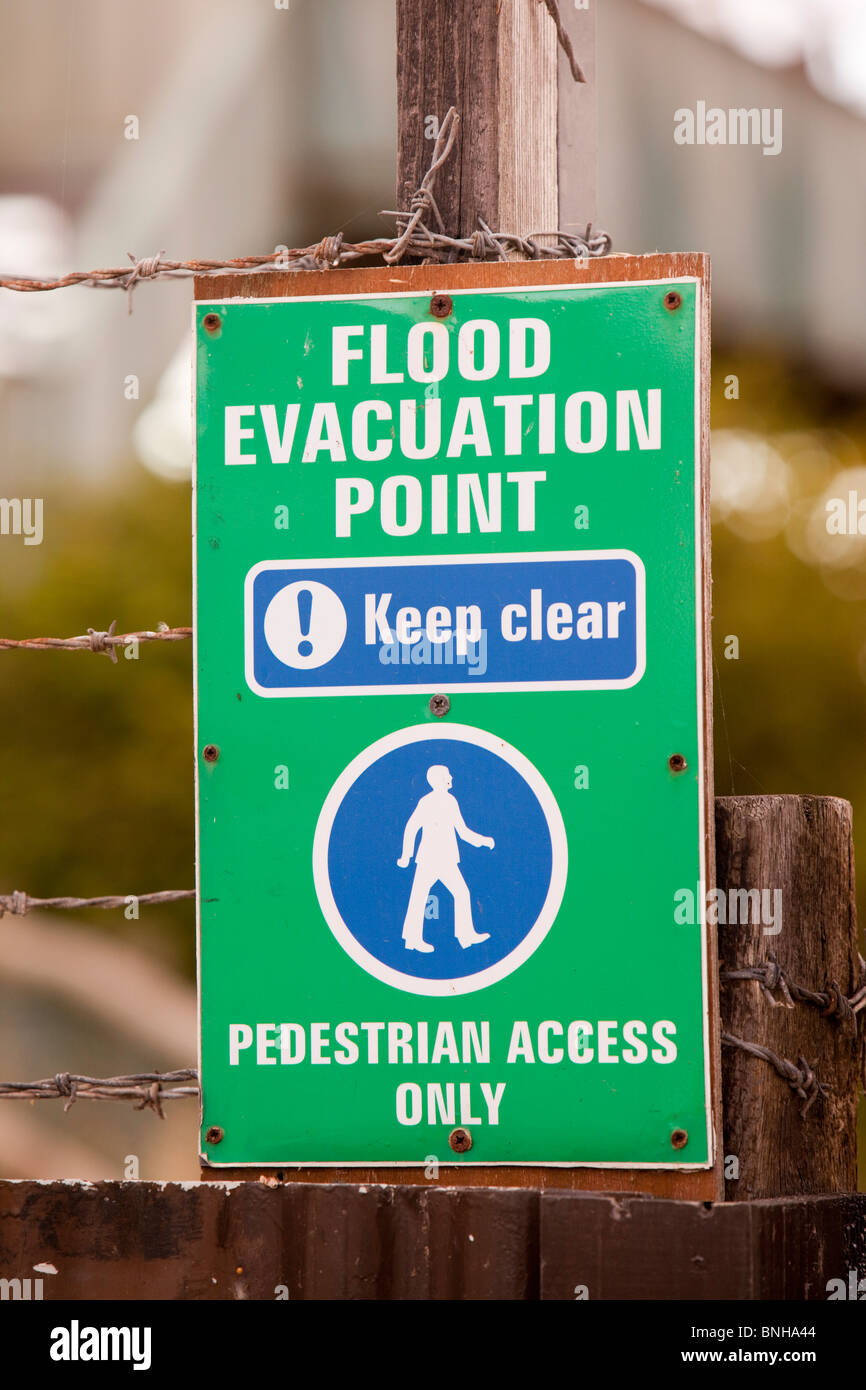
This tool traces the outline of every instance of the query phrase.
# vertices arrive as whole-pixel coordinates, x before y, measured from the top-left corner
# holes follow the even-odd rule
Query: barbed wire
[[[835,1017],[848,1031],[857,1032],[857,1014],[866,1008],[866,984],[860,986],[849,999],[836,981],[831,981],[823,991],[815,991],[792,980],[787,972],[770,953],[766,962],[731,970],[721,969],[719,977],[722,983],[738,981],[757,981],[765,998],[771,1006],[793,1008],[797,1002],[818,1007],[824,1016]],[[776,990],[782,994],[781,1000],[774,997]]]
[[[53,1077],[30,1082],[0,1082],[0,1100],[28,1100],[63,1099],[65,1112],[78,1100],[128,1100],[133,1102],[135,1110],[150,1109],[163,1119],[162,1102],[167,1100],[197,1098],[201,1095],[197,1069],[186,1068],[168,1072],[150,1072],[103,1078],[97,1078],[64,1072],[57,1074]],[[195,1082],[190,1086],[177,1085],[183,1082]]]
[[[93,288],[117,288],[127,291],[131,311],[133,289],[144,280],[210,277],[228,272],[249,276],[271,270],[322,270],[377,256],[390,266],[410,256],[426,264],[447,264],[461,261],[504,261],[515,255],[530,259],[592,258],[607,255],[613,247],[608,232],[593,230],[590,222],[579,234],[559,230],[521,235],[505,231],[494,232],[481,217],[473,233],[460,237],[448,235],[432,191],[437,174],[453,148],[461,118],[453,106],[440,124],[430,165],[407,211],[383,211],[380,215],[396,220],[399,230],[397,237],[378,237],[356,242],[345,241],[342,231],[302,248],[280,248],[268,254],[221,259],[172,260],[162,251],[143,259],[127,252],[131,265],[74,272],[54,278],[8,275],[0,277],[0,289],[25,293],[40,292],[81,285]],[[432,230],[423,219],[430,212],[437,226]]]
[[[734,1047],[768,1062],[801,1100],[800,1114],[803,1119],[816,1100],[829,1094],[833,1088],[827,1083],[820,1081],[814,1069],[817,1063],[809,1063],[802,1056],[798,1058],[798,1065],[785,1058],[780,1057],[765,1045],[747,1041],[726,1032],[721,1032],[721,1041],[723,1046]]]
[[[106,895],[87,898],[68,896],[45,898],[35,897],[18,890],[6,895],[0,894],[0,918],[7,914],[25,917],[31,910],[52,909],[100,909],[109,910],[128,906],[133,902],[137,905],[155,905],[196,898],[196,889],[185,890],[164,890],[144,894]]]
[[[87,629],[87,634],[67,638],[41,637],[18,639],[0,637],[0,650],[25,649],[47,649],[88,650],[95,653],[106,654],[117,664],[117,648],[144,642],[175,642],[191,638],[193,630],[190,626],[171,628],[161,622],[155,630],[142,630],[121,634],[115,633],[116,619],[107,630]]]
[[[136,1109],[150,1108],[163,1119],[162,1100],[197,1098],[201,1095],[197,1070],[188,1068],[165,1073],[153,1072],[105,1078],[96,1078],[64,1072],[42,1080],[26,1082],[0,1082],[0,1100],[27,1100],[64,1099],[64,1112],[78,1099],[103,1100],[132,1100]],[[833,1088],[819,1079],[815,1071],[816,1063],[809,1063],[801,1055],[797,1064],[779,1056],[766,1046],[723,1032],[720,1038],[724,1046],[736,1048],[769,1063],[801,1100],[800,1114],[803,1118],[817,1099],[831,1093]],[[190,1082],[196,1083],[185,1087],[175,1083]]]
[[[544,4],[556,27],[557,39],[569,63],[570,69],[575,82],[582,84],[586,83],[586,78],[574,52],[571,40],[564,27],[559,11],[557,0],[539,0]]]

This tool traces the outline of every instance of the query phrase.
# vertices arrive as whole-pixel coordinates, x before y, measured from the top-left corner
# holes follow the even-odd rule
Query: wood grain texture
[[[406,209],[429,164],[433,144],[425,134],[425,118],[434,114],[440,121],[452,104],[462,117],[455,149],[437,177],[435,193],[447,232],[464,235],[473,231],[480,215],[493,229],[524,235],[561,229],[574,232],[595,220],[597,144],[595,74],[595,10],[579,11],[562,4],[560,14],[588,81],[576,84],[547,8],[536,0],[397,0],[398,206]]]
[[[558,85],[558,45],[555,26],[543,5],[522,0],[503,0],[499,15],[498,50],[498,107],[497,111],[499,190],[493,230],[513,231],[520,235],[556,230],[559,224],[557,141]]]
[[[719,1204],[506,1189],[475,1191],[443,1187],[229,1184],[0,1182],[0,1267],[4,1278],[34,1278],[33,1267],[50,1260],[58,1274],[44,1277],[43,1300],[260,1300],[272,1302],[280,1285],[291,1301],[472,1300],[574,1300],[576,1285],[586,1286],[591,1301],[614,1299],[727,1300],[825,1300],[827,1281],[866,1267],[866,1195]]]
[[[705,746],[704,813],[707,884],[714,884],[715,863],[712,773],[712,710],[709,605],[709,258],[699,253],[616,255],[595,259],[343,269],[305,272],[269,272],[251,277],[229,275],[195,280],[195,295],[197,300],[315,295],[383,294],[404,291],[447,292],[458,289],[591,283],[695,277],[701,281],[703,310],[701,326],[701,529],[704,557],[704,601],[702,606],[703,716]],[[468,1187],[498,1185],[648,1193],[671,1197],[716,1200],[722,1193],[721,1153],[717,1154],[715,1169],[683,1171],[589,1168],[542,1168],[534,1166],[461,1166],[447,1169],[449,1181]],[[426,1184],[422,1168],[283,1169],[292,1182],[398,1183]],[[716,947],[715,933],[708,933],[706,943],[708,965],[711,1086],[714,1134],[721,1137],[721,1085]],[[203,1177],[219,1181],[228,1177],[250,1181],[259,1175],[260,1168],[202,1168]]]
[[[711,1302],[741,1300],[826,1300],[828,1279],[845,1277],[866,1256],[866,1196],[805,1198],[717,1205],[609,1197],[606,1201],[586,1194],[545,1194],[540,1205],[539,1247],[541,1251],[540,1298],[574,1302],[576,1284],[585,1285],[591,1300],[635,1300],[658,1299]]]
[[[802,1055],[833,1089],[801,1118],[799,1099],[767,1062],[726,1046],[723,1050],[724,1124],[725,1151],[739,1160],[739,1179],[725,1184],[728,1200],[856,1190],[856,1107],[862,1076],[862,1042],[834,1016],[826,1017],[813,1005],[800,1003],[793,1008],[770,1005],[757,981],[727,983],[722,990],[723,1028],[732,1035],[764,1045],[795,1064]],[[761,926],[738,923],[719,926],[719,952],[724,970],[762,964],[773,956],[797,984],[821,992],[834,980],[849,997],[859,985],[851,806],[836,797],[763,796],[718,798],[716,812],[719,883],[730,888],[782,890],[782,930],[768,935]]]
[[[530,1192],[457,1192],[453,1189],[261,1184],[63,1183],[0,1182],[0,1264],[4,1277],[32,1277],[33,1266],[50,1258],[59,1274],[45,1277],[44,1299],[274,1300],[277,1285],[287,1287],[290,1300],[476,1299],[534,1299],[538,1297],[538,1195]]]
[[[425,117],[435,115],[440,121],[452,105],[461,116],[461,125],[453,152],[436,177],[435,195],[448,233],[459,236],[475,230],[479,215],[489,222],[499,209],[499,144],[502,133],[498,121],[498,43],[497,0],[397,0],[397,62],[398,140],[397,193],[398,207],[406,209],[430,162],[432,142],[425,137]]]

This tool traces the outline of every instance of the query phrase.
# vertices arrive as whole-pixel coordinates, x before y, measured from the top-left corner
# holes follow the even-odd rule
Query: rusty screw
[[[204,760],[209,763],[214,763],[219,759],[220,753],[219,747],[214,744],[208,744],[203,749],[202,755]]]
[[[672,772],[677,773],[684,771],[687,766],[687,761],[684,755],[680,753],[675,753],[670,756],[668,760],[668,766]]]
[[[673,312],[679,309],[682,304],[682,297],[677,291],[668,291],[664,297],[664,304],[667,310]]]
[[[473,1141],[470,1132],[464,1128],[456,1128],[451,1133],[449,1137],[449,1144],[452,1150],[457,1153],[464,1153],[471,1149]]]
[[[221,328],[221,319],[220,315],[214,312],[209,312],[203,318],[202,322],[205,329],[208,333],[214,334]]]
[[[446,318],[453,312],[453,301],[450,295],[438,293],[431,298],[430,307],[430,311],[433,316],[442,319]]]
[[[688,1142],[688,1132],[680,1127],[671,1131],[670,1141],[672,1146],[676,1149],[681,1149],[685,1147]]]
[[[435,716],[441,718],[449,712],[450,708],[450,700],[448,696],[444,694],[434,694],[429,701],[429,709]]]
[[[224,1139],[224,1130],[218,1126],[210,1126],[207,1130],[205,1135],[206,1143],[210,1145],[217,1145]]]

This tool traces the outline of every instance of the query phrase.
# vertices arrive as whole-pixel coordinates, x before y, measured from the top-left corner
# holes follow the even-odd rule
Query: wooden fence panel
[[[29,1280],[41,1279],[43,1300],[413,1300],[657,1299],[692,1300],[764,1299],[825,1300],[830,1279],[850,1280],[850,1270],[866,1272],[866,1195],[715,1204],[652,1198],[518,1189],[468,1189],[373,1185],[99,1183],[0,1182],[0,1280]],[[38,1274],[33,1267],[48,1264],[58,1272]]]

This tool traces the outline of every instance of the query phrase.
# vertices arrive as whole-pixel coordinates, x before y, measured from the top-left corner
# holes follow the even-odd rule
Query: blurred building
[[[6,274],[123,264],[127,254],[220,257],[306,243],[336,229],[360,236],[382,225],[375,214],[394,202],[394,0],[291,0],[287,9],[235,0],[151,0],[144,24],[140,7],[111,0],[45,0],[39,6],[1,0],[0,82],[5,118],[0,125],[0,265]],[[705,249],[713,254],[715,332],[736,345],[778,345],[850,388],[866,383],[866,280],[855,271],[866,218],[866,125],[862,116],[819,93],[801,62],[779,69],[758,65],[723,39],[695,31],[670,11],[675,0],[605,0],[599,7],[599,219],[622,251]],[[190,286],[165,282],[139,290],[131,318],[118,293],[85,290],[40,296],[5,296],[0,324],[0,372],[7,461],[31,469],[46,460],[94,477],[116,470],[128,456],[137,419],[157,402],[137,435],[137,450],[156,468],[184,470],[188,427],[185,349]],[[784,147],[774,158],[753,146],[682,146],[673,141],[675,111],[706,106],[782,109]],[[710,2],[690,11],[706,19]]]
[[[0,266],[6,275],[125,264],[127,252],[146,257],[162,250],[180,259],[258,253],[320,237],[326,229],[370,227],[378,208],[393,202],[395,108],[393,6],[380,0],[292,0],[289,9],[237,0],[154,0],[145,8],[116,0],[46,0],[38,5],[0,0],[0,92]],[[189,281],[146,286],[129,317],[121,294],[86,289],[42,296],[5,296],[0,321],[0,370],[7,464],[29,469],[46,460],[92,477],[116,470],[129,458],[134,420],[155,396],[162,375],[189,328]],[[127,378],[137,377],[138,399],[128,397]]]
[[[704,250],[712,255],[714,337],[740,351],[761,346],[807,363],[845,388],[860,389],[866,384],[866,278],[858,270],[859,251],[866,228],[866,117],[819,92],[801,60],[782,69],[758,65],[725,41],[694,31],[665,9],[636,0],[607,0],[599,6],[599,213],[618,250]],[[781,110],[782,148],[778,155],[765,155],[757,145],[681,145],[674,142],[675,112],[704,107]],[[761,0],[737,8],[745,30],[749,11],[761,11]],[[698,16],[723,7],[708,0],[689,9]],[[820,6],[812,7],[812,28],[820,29]]]

